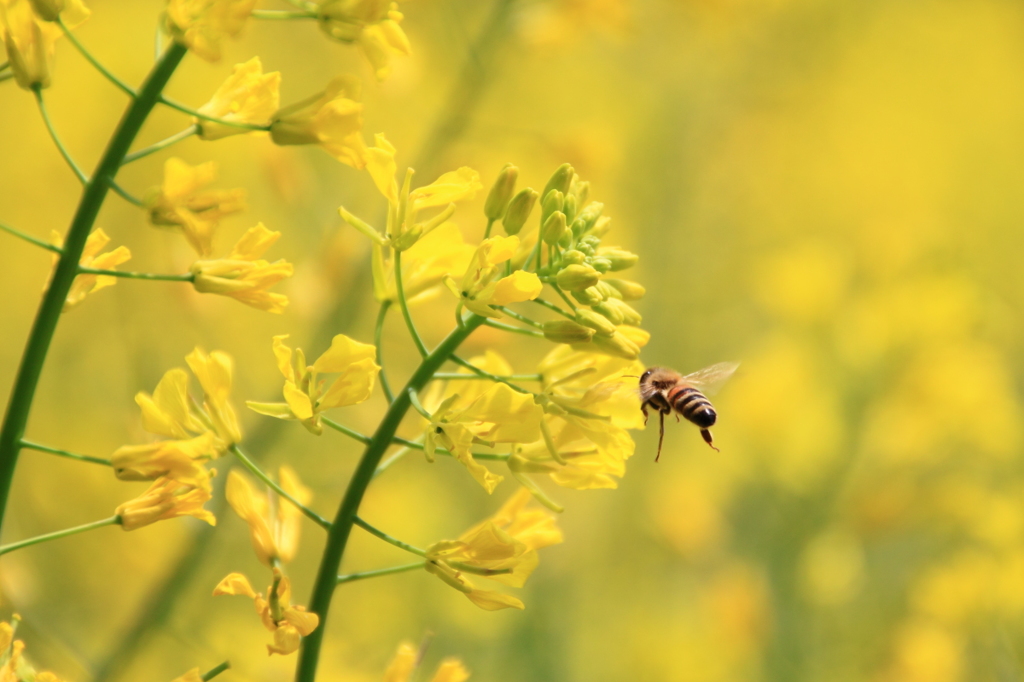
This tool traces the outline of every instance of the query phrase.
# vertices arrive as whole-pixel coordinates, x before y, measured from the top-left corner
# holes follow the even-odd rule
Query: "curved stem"
[[[202,113],[176,101],[160,95],[160,102],[183,113],[193,116],[202,120],[251,131],[270,131],[270,125],[260,125],[226,120],[222,119]]]
[[[34,237],[2,223],[0,223],[0,229],[9,233],[23,240],[45,249],[60,254],[64,251],[58,246]]]
[[[124,278],[155,281],[166,281],[193,282],[196,276],[192,273],[178,274],[169,274],[147,273],[90,268],[91,267],[79,266],[79,272],[83,274],[91,274]]]
[[[504,306],[494,306],[506,315],[535,328],[539,329],[543,329],[543,324],[539,323]]]
[[[572,311],[576,311],[577,307],[569,297],[553,280],[550,284],[556,292],[570,308]]]
[[[574,316],[560,307],[546,300],[540,298],[536,298],[531,301],[538,304],[539,304],[569,319],[575,320]]]
[[[369,444],[372,440],[370,437],[358,432],[335,421],[321,415],[321,421],[329,427],[354,439],[365,444]]]
[[[537,338],[545,338],[543,333],[527,329],[516,327],[502,323],[487,319],[484,324],[493,328],[512,333],[516,333]]]
[[[418,333],[408,308],[407,301],[405,296],[401,266],[401,251],[396,249],[394,252],[394,275],[396,286],[397,296],[400,308],[410,334],[421,356],[425,358],[428,354],[427,348]]]
[[[0,546],[0,555],[26,547],[62,538],[96,529],[101,527],[121,524],[121,517],[115,514],[114,516],[98,521],[31,538],[6,545]]]
[[[71,30],[67,28],[59,16],[56,21],[68,39],[84,57],[88,61],[104,76],[120,89],[133,98],[137,96],[136,91],[114,75],[101,64],[77,39]]]
[[[481,453],[471,452],[471,456],[475,459],[499,461],[507,461],[512,455],[499,453]],[[393,437],[392,441],[405,447],[420,450],[424,450],[424,444],[397,437]],[[435,453],[444,455],[451,456],[451,452],[446,449],[439,447],[435,449]]]
[[[112,190],[121,197],[130,203],[140,208],[145,206],[145,203],[140,199],[131,194],[120,186],[113,178],[110,178],[108,182]]]
[[[363,497],[385,452],[390,446],[400,424],[410,407],[408,388],[419,390],[426,385],[430,378],[462,343],[482,323],[483,318],[472,316],[466,322],[464,327],[455,329],[425,358],[402,391],[398,392],[363,455],[350,481],[329,533],[309,605],[310,610],[319,616],[321,625],[302,641],[296,675],[297,682],[314,682],[328,614],[340,564]]]
[[[199,128],[198,124],[194,124],[180,132],[142,149],[127,155],[123,160],[121,165],[126,165],[144,157],[166,148],[199,132]]]
[[[387,313],[391,304],[391,300],[385,300],[381,304],[375,326],[374,339],[376,350],[376,361],[380,368],[379,376],[381,387],[389,405],[394,401],[394,396],[387,378],[386,374],[382,348],[383,328]]]
[[[422,416],[429,421],[432,415],[430,413],[422,404],[419,399],[417,391],[413,389],[408,389],[410,402],[413,408]]]
[[[22,439],[41,372],[67,295],[78,272],[79,262],[88,236],[109,189],[107,180],[113,177],[131,144],[156,102],[163,88],[186,53],[186,47],[176,44],[169,48],[148,76],[137,97],[133,99],[110,141],[91,179],[86,185],[63,245],[63,251],[38,311],[16,377],[0,432],[0,527],[3,520]]]
[[[412,571],[423,568],[426,565],[424,561],[385,568],[347,574],[338,576],[335,584],[339,584],[388,575]]]
[[[52,140],[60,153],[80,182],[84,185],[89,183],[89,179],[79,167],[61,141],[53,126],[47,111],[42,94],[41,88],[37,86],[33,88],[33,92],[36,98],[41,115]]]
[[[326,530],[331,529],[331,523],[301,503],[266,474],[249,458],[241,450],[237,444],[232,444],[229,449],[237,457],[244,467],[279,495],[294,505],[306,516]]]
[[[378,538],[394,546],[422,557],[426,557],[426,551],[410,544],[397,539],[356,516],[353,520],[353,523]]]
[[[229,661],[224,661],[224,662],[203,674],[201,678],[203,682],[207,682],[217,676],[231,667]]]
[[[489,379],[496,382],[505,384],[517,392],[527,394],[532,394],[534,393],[513,383],[500,376],[492,374],[453,354],[449,360],[464,367],[481,377]]]
[[[68,451],[39,444],[23,439],[20,444],[23,448],[52,454],[80,461],[108,466],[111,466],[111,460],[92,456],[78,454]]]

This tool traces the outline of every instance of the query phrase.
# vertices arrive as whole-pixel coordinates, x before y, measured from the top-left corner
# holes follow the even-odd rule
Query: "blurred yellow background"
[[[259,54],[266,69],[283,72],[282,103],[304,98],[341,72],[363,79],[367,133],[384,131],[424,182],[463,164],[479,170],[486,188],[506,161],[521,167],[521,183],[540,188],[556,165],[570,161],[614,219],[616,241],[642,256],[632,274],[649,292],[637,305],[652,336],[642,360],[688,372],[725,359],[744,363],[717,399],[716,454],[690,425],[669,422],[662,462],[653,464],[657,433],[645,431],[618,491],[557,491],[567,542],[548,550],[522,595],[526,611],[483,612],[422,572],[386,577],[339,587],[331,614],[320,680],[377,680],[398,641],[435,633],[426,668],[446,654],[460,655],[479,681],[723,680],[921,682],[1020,679],[1024,674],[1024,462],[1021,456],[1024,329],[1024,6],[1008,0],[826,1],[816,0],[417,0],[402,5],[414,56],[395,59],[392,78],[378,84],[356,51],[323,39],[312,22],[253,21],[216,66],[188,57],[168,89],[180,101],[201,105],[237,63]],[[240,136],[211,144],[190,138],[172,151],[189,162],[218,161],[221,187],[246,187],[250,210],[225,222],[221,249],[258,221],[284,233],[274,252],[296,264],[287,313],[276,317],[172,284],[124,280],[62,317],[30,421],[28,438],[100,457],[142,436],[133,394],[152,387],[196,345],[228,351],[236,359],[235,399],[277,400],[280,385],[269,337],[285,333],[315,356],[336,332],[370,342],[374,317],[366,240],[339,220],[339,204],[362,216],[380,215],[383,203],[368,177],[311,148],[276,148],[267,140]],[[242,601],[209,596],[216,582],[230,571],[258,572],[243,521],[220,509],[214,532],[187,518],[127,534],[113,527],[3,557],[1,614],[18,611],[32,661],[70,680],[161,680],[231,659],[223,680],[287,680],[295,658],[264,657],[265,632]],[[43,238],[66,229],[80,189],[47,136],[31,95],[9,81],[0,85],[0,220]],[[364,514],[403,539],[421,545],[462,532],[514,492],[508,480],[490,498],[451,462],[408,457],[371,487]],[[17,469],[5,542],[103,518],[134,489],[103,469],[26,450]],[[360,449],[334,432],[320,436],[243,411],[247,445],[269,466],[289,462],[315,491],[314,509],[332,515]],[[48,105],[67,146],[91,169],[122,110],[125,99],[62,40]],[[93,17],[76,34],[112,71],[137,84],[151,65],[159,1],[92,0]],[[1,234],[0,387],[8,391],[50,264],[50,254]],[[96,225],[133,250],[132,270],[179,273],[192,262],[183,240],[147,226],[143,212],[111,195]],[[360,571],[405,561],[400,552],[356,530],[343,568]],[[310,525],[290,570],[300,604],[309,594],[322,542]],[[495,333],[477,335],[528,373],[549,346]],[[393,382],[413,369],[416,353],[394,314],[384,343]],[[118,179],[137,195],[160,183],[164,152],[129,166]],[[413,309],[428,341],[438,340],[452,324],[450,298]],[[140,146],[176,133],[190,121],[159,108],[140,135]],[[338,419],[368,432],[384,410],[378,395]],[[473,240],[482,234],[482,195],[455,219]]]

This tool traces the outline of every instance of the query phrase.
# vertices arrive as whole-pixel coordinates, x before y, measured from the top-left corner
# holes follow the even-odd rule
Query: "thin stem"
[[[488,319],[483,323],[487,326],[508,332],[520,334],[537,338],[545,338],[543,333],[535,331],[516,327]]]
[[[354,439],[365,444],[369,444],[373,440],[369,437],[330,419],[321,415],[321,421],[329,427]]]
[[[373,526],[361,518],[356,516],[353,521],[354,524],[362,528],[371,534],[392,545],[399,548],[422,557],[426,557],[426,551],[422,549],[398,539]]]
[[[511,456],[510,454],[492,453],[481,453],[471,452],[471,456],[475,459],[498,461],[507,461]],[[404,439],[398,437],[394,437],[393,442],[402,445],[407,448],[423,450],[425,446],[421,443]],[[452,456],[451,452],[443,448],[436,448],[435,453],[448,456]]]
[[[500,376],[492,374],[453,354],[450,358],[451,361],[468,369],[473,373],[496,382],[506,384],[518,392],[526,394],[531,394],[533,393],[507,380]]]
[[[83,274],[91,274],[143,280],[158,281],[167,281],[190,282],[194,281],[195,275],[191,273],[179,274],[171,274],[149,273],[122,271],[92,268],[83,266],[79,266],[78,271]]]
[[[62,143],[53,126],[47,111],[42,94],[41,88],[37,86],[33,90],[43,119],[51,138],[62,156],[70,167],[78,179],[83,185],[88,184],[89,180],[85,174],[78,166]]]
[[[309,610],[319,616],[321,625],[302,640],[296,675],[297,682],[314,682],[328,614],[340,564],[363,497],[385,453],[390,446],[398,428],[411,406],[408,389],[421,390],[431,377],[461,344],[482,322],[482,318],[473,315],[466,322],[464,327],[456,328],[423,360],[406,385],[405,390],[395,393],[395,401],[391,404],[366,449],[352,477],[329,532],[309,605]]]
[[[376,362],[380,366],[379,377],[381,386],[389,406],[394,400],[394,396],[386,375],[382,346],[383,332],[383,328],[387,313],[391,304],[391,300],[385,300],[381,304],[375,327],[374,337],[374,341],[376,349]]]
[[[576,311],[577,307],[573,301],[562,290],[553,280],[550,284],[556,292],[570,308],[571,310]]]
[[[491,233],[492,228],[495,221],[494,219],[488,219],[488,221],[485,229],[484,238],[485,239],[489,238]]]
[[[138,93],[107,69],[81,44],[70,29],[63,22],[59,15],[56,21],[68,39],[89,62],[103,75],[115,85],[131,97],[136,97]]]
[[[251,10],[251,17],[256,19],[279,20],[306,19],[314,19],[318,18],[317,13],[305,11],[295,11],[261,10]]]
[[[0,83],[9,80],[13,79],[15,76],[13,72],[6,73],[4,72],[0,72]]]
[[[1,63],[0,66],[0,72],[2,72],[10,68],[10,64],[9,61]]]
[[[546,300],[540,298],[536,298],[531,301],[538,304],[539,304],[563,316],[574,320],[575,318],[572,314],[564,310],[560,307]]]
[[[433,378],[436,380],[491,380],[491,377],[474,374],[437,372]],[[494,375],[503,381],[542,381],[544,377],[540,374],[515,374],[511,375]]]
[[[543,324],[539,323],[504,306],[494,306],[499,310],[505,314],[515,319],[538,329],[543,329]]]
[[[0,229],[37,246],[59,254],[64,253],[60,247],[29,235],[7,225],[0,223]]]
[[[279,495],[287,500],[297,507],[306,516],[326,530],[330,530],[331,523],[301,503],[268,476],[249,458],[243,453],[237,444],[232,444],[229,449],[238,458],[245,468],[258,478]]]
[[[127,155],[123,160],[122,165],[128,164],[171,146],[199,132],[199,124],[193,124],[187,128],[167,138],[142,149]]]
[[[337,578],[336,584],[339,584],[383,576],[413,571],[424,567],[426,562],[421,561],[392,567],[340,575]]]
[[[26,547],[62,538],[81,533],[101,527],[121,524],[121,517],[115,514],[114,516],[98,521],[31,538],[6,545],[0,546],[0,555]]]
[[[111,189],[117,194],[130,203],[140,208],[145,206],[145,203],[140,199],[131,194],[120,186],[112,177],[108,181]]]
[[[27,449],[39,451],[81,461],[108,466],[111,466],[111,460],[92,456],[78,454],[68,451],[39,444],[23,439],[21,439],[21,446]]]
[[[203,682],[207,682],[230,668],[230,661],[225,661],[203,674],[201,678]]]
[[[425,358],[428,354],[428,350],[418,333],[408,308],[407,301],[405,296],[401,266],[401,252],[395,249],[394,254],[394,274],[399,305],[410,334],[421,356]]]
[[[410,402],[414,409],[422,416],[428,420],[430,420],[432,416],[428,410],[423,406],[419,399],[418,394],[414,389],[408,389]]]
[[[160,102],[183,113],[193,116],[202,120],[251,131],[269,131],[270,125],[261,125],[225,120],[202,113],[176,101],[161,95]]]
[[[3,520],[22,439],[44,363],[67,296],[76,276],[85,244],[109,190],[107,180],[113,177],[141,127],[158,99],[161,91],[187,52],[187,48],[175,42],[164,54],[147,77],[137,97],[132,100],[112,136],[91,180],[86,184],[63,244],[63,251],[36,315],[14,383],[3,422],[0,426],[0,526]]]

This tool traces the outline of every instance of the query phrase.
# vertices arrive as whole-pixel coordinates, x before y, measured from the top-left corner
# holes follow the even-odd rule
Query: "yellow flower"
[[[519,246],[519,238],[515,236],[504,237],[496,236],[484,240],[477,249],[459,285],[450,278],[446,280],[448,286],[466,308],[479,315],[494,318],[501,317],[501,313],[492,306],[532,300],[542,292],[543,284],[535,273],[519,270],[499,279],[495,279],[500,272],[498,265],[514,257]]]
[[[62,31],[56,24],[39,20],[34,13],[28,0],[4,0],[0,5],[0,37],[4,42],[11,70],[19,86],[25,89],[46,88],[51,84],[55,41],[62,35]]]
[[[236,470],[229,473],[226,489],[226,499],[238,515],[248,524],[254,550],[261,562],[272,568],[276,562],[290,562],[296,553],[300,534],[301,511],[287,499],[277,499],[276,512],[270,509],[267,496],[260,496],[255,493],[251,484],[246,477]],[[281,488],[305,506],[312,497],[311,491],[301,484],[296,473],[289,466],[283,466],[278,470]]]
[[[244,595],[254,600],[257,612],[266,628],[273,633],[274,644],[267,646],[269,654],[287,655],[296,651],[300,645],[302,636],[306,636],[315,630],[319,623],[319,617],[315,614],[306,612],[304,606],[290,606],[291,596],[290,581],[275,567],[273,584],[269,587],[266,598],[256,593],[246,577],[239,573],[231,573],[222,580],[214,590],[213,595]]]
[[[200,191],[201,187],[214,181],[216,173],[214,162],[207,162],[194,167],[177,158],[169,158],[165,164],[164,181],[159,191],[154,193],[147,202],[150,220],[154,226],[181,230],[187,241],[199,255],[204,256],[211,254],[213,235],[222,217],[245,210],[244,190],[238,189],[230,190]]]
[[[246,232],[226,257],[221,259],[196,261],[191,268],[194,279],[193,284],[196,290],[202,293],[212,293],[228,296],[254,308],[274,313],[281,313],[288,304],[287,295],[266,291],[271,287],[294,273],[294,266],[283,259],[270,263],[259,257],[280,238],[280,232],[271,232],[260,222]]]
[[[433,413],[426,429],[424,449],[426,457],[432,462],[437,447],[442,447],[467,468],[475,480],[491,493],[503,477],[492,472],[473,458],[471,448],[474,442],[481,442],[491,446],[500,443],[514,443],[531,442],[540,437],[539,424],[542,414],[541,408],[535,404],[531,395],[517,392],[505,384],[495,384],[461,410],[456,408],[457,394],[443,401]]]
[[[131,258],[130,249],[121,245],[112,251],[100,253],[110,241],[110,237],[101,229],[95,229],[88,237],[79,262],[81,266],[98,269],[114,269]],[[63,308],[65,312],[80,304],[86,296],[116,283],[117,277],[107,275],[79,274],[70,289]],[[63,239],[59,233],[52,231],[50,243],[59,247],[63,247]],[[55,269],[60,257],[54,253],[52,264]]]
[[[173,38],[207,61],[218,61],[221,57],[221,41],[225,36],[234,37],[240,33],[257,0],[168,0],[166,12],[166,28]]]
[[[409,642],[403,642],[399,646],[394,658],[385,672],[382,682],[409,682],[419,663],[419,653]],[[430,682],[464,682],[471,676],[460,660],[450,657],[443,660]]]
[[[414,303],[417,296],[428,293],[443,281],[444,277],[450,273],[465,270],[474,251],[473,247],[465,243],[461,233],[455,224],[446,222],[420,239],[402,254],[402,267],[403,287],[408,303]],[[390,260],[384,263],[383,250],[375,245],[374,274],[375,294],[380,301],[397,299],[397,292],[394,280],[394,261]]]
[[[228,400],[232,383],[233,361],[230,355],[221,351],[213,351],[208,354],[198,346],[185,359],[193,373],[199,381],[204,393],[203,416],[226,447],[238,442],[242,438],[235,411]]]
[[[217,89],[210,101],[198,109],[200,113],[227,121],[257,125],[268,125],[272,115],[279,107],[280,72],[263,74],[260,57],[254,57],[247,62],[236,65],[231,76]],[[216,140],[227,136],[252,132],[246,129],[193,118],[194,122],[199,126],[199,137],[205,140]]]
[[[120,517],[122,528],[126,531],[134,530],[159,521],[187,515],[203,520],[211,525],[216,525],[216,519],[212,513],[204,509],[202,505],[212,496],[205,488],[187,485],[166,477],[160,477],[143,494],[118,506],[114,512]]]
[[[330,37],[341,42],[357,44],[370,62],[379,80],[384,80],[390,73],[390,57],[394,54],[411,55],[411,49],[407,37],[399,25],[404,16],[397,10],[397,5],[389,0],[323,0],[318,8],[318,22],[322,30]]]
[[[360,84],[357,78],[349,76],[340,76],[331,80],[324,92],[277,111],[271,117],[270,131],[273,142],[279,145],[317,144],[337,160],[361,170],[366,164],[366,147],[362,135],[362,114],[363,106],[360,102]]]
[[[286,380],[283,391],[286,403],[262,403],[247,401],[247,406],[258,413],[282,419],[298,419],[313,433],[318,435],[323,431],[319,413],[327,409],[348,406],[363,402],[371,396],[379,367],[374,360],[376,352],[375,346],[355,341],[344,335],[338,335],[333,338],[331,347],[308,367],[302,349],[293,350],[284,344],[287,335],[273,337],[273,347],[278,366]],[[320,374],[336,373],[341,375],[325,390],[325,381],[319,379]]]
[[[142,391],[136,394],[135,399],[141,410],[143,427],[148,432],[173,438],[183,439],[188,437],[190,433],[199,433],[203,431],[203,425],[192,415],[188,390],[188,374],[178,367],[165,372],[152,395]]]
[[[184,484],[209,490],[209,482],[210,474],[201,464],[219,455],[214,435],[208,432],[200,436],[187,440],[172,440],[140,445],[127,445],[119,448],[111,455],[111,465],[117,478],[126,481],[153,480],[164,476]]]
[[[470,600],[485,610],[493,610],[510,607],[523,608],[522,601],[502,593],[478,589],[462,575],[462,571],[478,573],[500,583],[521,588],[538,563],[537,550],[563,541],[563,535],[550,514],[540,509],[527,509],[530,499],[530,491],[520,488],[495,515],[467,531],[457,540],[440,541],[427,548],[426,570],[467,595]]]

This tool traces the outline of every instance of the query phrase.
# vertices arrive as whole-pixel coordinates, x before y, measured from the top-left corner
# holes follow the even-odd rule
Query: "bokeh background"
[[[392,77],[380,85],[354,50],[324,40],[312,23],[253,21],[217,66],[189,57],[170,85],[175,98],[201,105],[235,64],[255,55],[283,75],[282,102],[303,98],[340,72],[357,73],[365,82],[366,132],[384,131],[424,181],[463,164],[479,169],[486,187],[506,161],[520,165],[522,182],[540,188],[558,163],[571,162],[614,218],[616,240],[643,257],[634,274],[649,290],[639,307],[653,336],[643,361],[689,371],[725,359],[744,363],[719,397],[718,454],[708,449],[690,425],[669,423],[662,463],[653,464],[656,433],[645,431],[618,491],[552,491],[564,504],[565,544],[548,549],[522,595],[527,610],[484,613],[429,575],[414,573],[345,585],[335,597],[320,678],[327,680],[378,680],[398,641],[434,633],[426,669],[446,654],[461,655],[479,681],[721,680],[927,682],[1022,679],[1024,662],[1024,468],[1021,397],[1024,341],[1024,5],[1008,0],[414,0],[402,5],[415,56],[396,60]],[[310,148],[276,148],[264,139],[237,137],[214,143],[188,140],[172,152],[192,163],[216,159],[222,187],[246,187],[250,210],[224,223],[220,249],[258,220],[285,234],[273,252],[297,264],[288,313],[275,317],[179,285],[123,280],[63,317],[42,379],[28,437],[101,457],[143,437],[134,400],[197,344],[230,352],[237,361],[235,399],[275,399],[281,385],[270,350],[270,336],[285,333],[315,356],[334,332],[370,340],[373,317],[365,240],[336,217],[339,204],[365,217],[382,215],[382,201],[367,177]],[[209,596],[219,578],[237,569],[263,581],[244,524],[228,510],[211,533],[189,518],[126,534],[113,527],[3,557],[0,612],[18,611],[32,661],[70,680],[162,680],[232,659],[224,680],[287,680],[295,660],[265,657],[266,634],[244,600]],[[43,238],[65,229],[78,197],[77,183],[49,141],[30,93],[0,83],[0,219]],[[490,498],[451,462],[409,457],[371,487],[364,514],[396,535],[421,545],[460,533],[513,492],[508,481]],[[107,470],[26,450],[18,467],[5,542],[105,517],[144,486],[116,482]],[[360,450],[350,441],[245,413],[246,444],[269,467],[288,462],[315,491],[314,508],[332,515]],[[55,123],[74,154],[91,169],[124,105],[123,97],[64,42],[48,98]],[[93,17],[77,34],[116,74],[137,83],[151,64],[158,0],[92,0]],[[49,268],[50,254],[3,236],[0,275],[0,387],[9,386]],[[178,273],[192,261],[182,239],[147,227],[141,212],[111,195],[97,224],[133,251],[132,269]],[[399,551],[356,531],[344,568],[360,570],[406,561]],[[307,598],[320,552],[319,532],[307,524],[301,553],[289,568],[300,604]],[[548,347],[496,334],[475,336],[528,372]],[[409,372],[416,355],[395,315],[384,345],[393,378]],[[160,182],[164,153],[133,164],[119,179],[138,195]],[[414,311],[427,338],[438,339],[449,326],[451,302],[441,298]],[[139,142],[161,140],[189,123],[166,109],[153,115]],[[380,395],[338,418],[369,431],[384,409]],[[469,237],[480,237],[482,196],[455,219]]]

